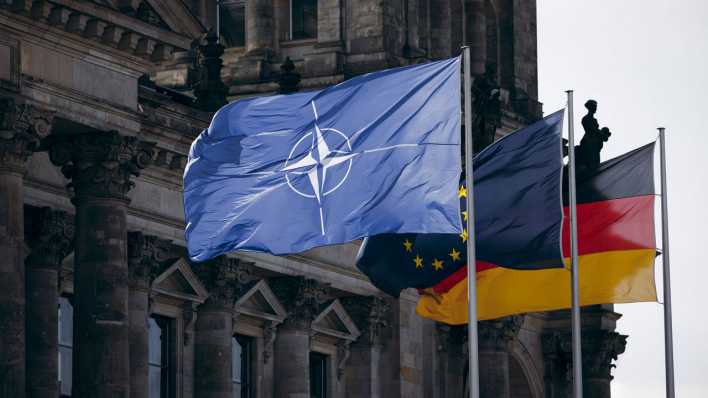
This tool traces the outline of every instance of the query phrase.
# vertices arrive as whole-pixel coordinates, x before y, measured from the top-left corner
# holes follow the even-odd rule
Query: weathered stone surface
[[[27,379],[32,381],[27,384],[27,393],[29,397],[55,397],[59,395],[57,379],[58,375],[58,298],[59,294],[58,275],[62,262],[72,249],[74,234],[73,220],[64,212],[45,208],[28,207],[25,219],[25,233],[30,252],[25,261],[27,272]]]
[[[91,133],[86,134],[48,137],[46,141],[52,163],[60,167],[66,178],[71,180],[69,187],[73,189],[75,201],[93,198],[117,199],[127,202],[127,193],[134,185],[132,177],[139,175],[139,170],[149,165],[151,161],[155,144],[142,141],[134,137],[124,136],[115,131]]]

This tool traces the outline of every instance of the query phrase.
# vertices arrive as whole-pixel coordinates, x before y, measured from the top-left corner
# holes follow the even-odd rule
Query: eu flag
[[[248,99],[231,103],[217,112],[208,128],[192,144],[184,177],[184,202],[188,251],[194,261],[203,261],[226,252],[243,250],[269,252],[277,255],[300,252],[318,246],[345,243],[365,236],[386,233],[458,233],[462,230],[456,189],[460,173],[460,96],[459,57],[447,60],[366,74],[320,91]]]
[[[498,267],[518,269],[538,269],[562,267],[561,242],[561,229],[563,217],[561,188],[562,164],[561,138],[563,111],[559,111],[531,125],[510,134],[491,145],[473,158],[477,271]],[[410,287],[425,289],[447,280],[457,282],[458,270],[465,267],[467,230],[459,234],[384,234],[367,238],[359,253],[357,265],[379,289],[397,297],[402,289]],[[453,188],[462,203],[461,217],[466,221],[467,213],[464,208],[468,189],[463,185]]]

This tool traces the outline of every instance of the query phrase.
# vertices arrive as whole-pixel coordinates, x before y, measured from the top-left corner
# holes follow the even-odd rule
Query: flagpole
[[[469,46],[463,46],[463,78],[465,138],[465,177],[467,193],[466,199],[467,219],[466,227],[468,232],[467,243],[467,276],[468,298],[468,350],[469,372],[468,376],[469,398],[479,398],[479,374],[477,320],[476,295],[476,257],[475,248],[476,238],[474,227],[475,214],[473,200],[474,193],[473,178],[473,152],[471,92],[471,52]]]
[[[662,233],[662,252],[663,274],[664,312],[665,361],[666,383],[666,398],[675,398],[674,373],[673,342],[671,296],[670,269],[669,244],[667,193],[666,176],[665,128],[659,127],[661,167],[660,171],[661,175]]]
[[[569,187],[570,225],[571,249],[571,286],[572,296],[571,317],[572,339],[573,375],[573,386],[574,392],[573,397],[578,398],[583,398],[582,375],[582,365],[580,315],[578,272],[577,218],[576,203],[576,174],[574,144],[573,98],[573,90],[566,91],[568,100],[568,127],[569,143],[568,147],[569,159],[568,175]]]

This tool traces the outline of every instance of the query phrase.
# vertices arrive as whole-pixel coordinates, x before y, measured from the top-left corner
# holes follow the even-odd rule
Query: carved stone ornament
[[[627,336],[613,331],[601,330],[584,330],[581,338],[583,370],[584,377],[601,378],[612,380],[611,369],[616,366],[612,363],[625,351]],[[553,332],[542,336],[542,347],[545,362],[563,375],[567,381],[571,381],[572,353],[571,333]]]
[[[284,304],[288,314],[284,324],[288,326],[293,326],[302,329],[309,329],[312,322],[319,313],[321,304],[325,302],[327,293],[327,289],[326,285],[312,279],[306,278],[302,276],[287,276],[274,278],[268,282],[280,302]]]
[[[251,275],[251,264],[242,261],[224,256],[220,256],[209,261],[198,263],[193,263],[192,267],[195,273],[202,282],[209,292],[209,297],[204,304],[212,306],[231,312],[235,303],[237,298],[242,294],[246,284],[249,280]]]
[[[169,240],[160,239],[154,236],[146,235],[138,231],[128,232],[128,260],[130,281],[131,287],[147,289],[152,281],[159,273],[161,263],[167,260],[170,254],[171,244]]]
[[[389,325],[389,320],[391,317],[391,306],[385,299],[378,297],[369,297],[356,296],[352,297],[345,297],[340,300],[354,321],[358,328],[362,331],[362,335],[357,342],[372,345],[382,345],[384,340],[383,335],[385,330]]]
[[[24,170],[24,163],[27,159],[39,146],[40,140],[49,134],[54,116],[53,112],[42,110],[32,105],[10,98],[0,98],[0,168],[7,168],[20,173]]]
[[[74,235],[74,226],[73,221],[67,213],[46,207],[39,208],[35,207],[28,207],[25,216],[25,238],[30,248],[30,252],[25,262],[29,267],[38,268],[46,268],[59,270],[64,259],[72,250]]]
[[[510,349],[511,344],[516,338],[521,327],[524,319],[523,315],[515,315],[497,319],[478,322],[478,333],[480,350],[502,351],[506,351]]]
[[[267,364],[273,355],[274,345],[277,335],[277,323],[271,323],[264,328],[263,341],[264,346],[263,351],[263,358],[264,364]]]
[[[71,179],[69,187],[74,189],[74,200],[88,197],[111,198],[126,200],[128,191],[134,186],[131,177],[139,175],[139,170],[148,166],[151,162],[155,143],[144,142],[135,137],[123,136],[114,131],[75,135],[53,136],[48,137],[44,144],[49,148],[50,161],[61,168],[66,178]]]
[[[183,330],[183,343],[186,347],[191,343],[192,331],[192,327],[196,321],[198,314],[197,308],[197,303],[189,301],[183,310],[183,319],[184,323]]]
[[[583,332],[582,336],[583,350],[583,370],[586,377],[607,379],[612,381],[611,369],[617,366],[612,363],[621,354],[625,352],[627,336],[613,331],[598,330]]]
[[[341,340],[337,343],[337,377],[340,381],[345,372],[346,364],[350,356],[350,347],[351,341]]]

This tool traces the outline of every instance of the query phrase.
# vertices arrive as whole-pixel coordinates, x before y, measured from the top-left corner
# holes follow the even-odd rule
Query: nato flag
[[[204,261],[229,251],[262,251],[279,255],[299,252],[318,246],[345,243],[365,236],[384,233],[458,233],[462,230],[456,189],[460,173],[460,96],[459,57],[447,60],[366,74],[320,91],[248,99],[231,103],[217,112],[208,128],[192,144],[184,177],[184,202],[188,251],[194,261]]]

